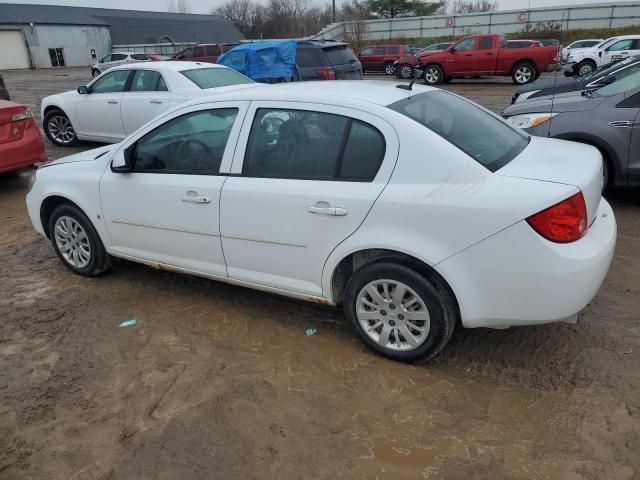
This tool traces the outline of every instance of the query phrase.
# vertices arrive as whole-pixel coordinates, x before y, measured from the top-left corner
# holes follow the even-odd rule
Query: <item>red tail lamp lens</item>
[[[529,225],[539,234],[550,241],[558,243],[568,243],[576,241],[586,234],[588,226],[587,219],[587,211],[582,191],[563,201],[527,218]]]

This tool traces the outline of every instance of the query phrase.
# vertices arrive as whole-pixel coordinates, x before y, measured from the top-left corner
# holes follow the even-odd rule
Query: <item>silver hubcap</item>
[[[54,228],[54,235],[57,246],[61,254],[67,263],[76,268],[83,268],[87,266],[91,260],[91,249],[89,240],[84,229],[77,221],[70,217],[66,216],[61,216],[56,222]]]
[[[387,75],[391,75],[394,73],[395,69],[395,68],[393,65],[389,64],[387,64],[385,68],[385,72]]]
[[[406,351],[415,349],[424,343],[428,337],[430,329],[430,315],[424,302],[416,292],[408,286],[395,280],[384,279],[371,282],[364,287],[357,296],[356,315],[362,329],[369,337],[383,347],[397,351]]]
[[[67,144],[72,142],[75,138],[75,132],[68,118],[61,116],[52,116],[49,120],[47,127],[49,132],[55,141],[60,144]]]
[[[436,83],[439,79],[439,71],[435,68],[429,68],[425,73],[425,78],[428,83]]]
[[[520,83],[526,83],[531,79],[533,74],[530,68],[528,67],[520,67],[516,70],[515,77],[517,82]]]
[[[405,65],[401,70],[401,76],[404,78],[409,78],[411,77],[413,73],[413,69],[409,66]]]
[[[592,69],[591,65],[587,64],[584,65],[580,67],[579,73],[581,76],[584,75],[591,73]]]

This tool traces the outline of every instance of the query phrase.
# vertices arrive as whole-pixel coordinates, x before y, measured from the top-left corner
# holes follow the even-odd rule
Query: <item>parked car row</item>
[[[632,56],[640,54],[640,35],[626,35],[613,37],[598,43],[590,48],[573,49],[569,51],[564,68],[565,71],[568,76],[577,75],[585,75],[589,74],[594,70],[604,65],[614,62],[619,61]]]

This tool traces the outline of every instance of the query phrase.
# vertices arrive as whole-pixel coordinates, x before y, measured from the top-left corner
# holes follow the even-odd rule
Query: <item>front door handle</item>
[[[117,104],[120,103],[116,100],[108,100],[107,103],[110,104]]]
[[[211,200],[208,196],[201,195],[194,191],[189,191],[184,195],[180,197],[182,201],[190,203],[207,204],[211,202]]]
[[[334,216],[343,216],[347,215],[347,210],[343,208],[339,207],[333,207],[327,204],[327,206],[321,205],[323,206],[318,205],[321,203],[326,203],[324,202],[320,202],[314,206],[306,207],[310,213],[316,214],[320,214]]]
[[[154,99],[149,102],[152,104],[160,104],[164,103],[160,100]]]

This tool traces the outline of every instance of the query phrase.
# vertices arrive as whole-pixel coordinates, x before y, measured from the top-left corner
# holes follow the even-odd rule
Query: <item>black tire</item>
[[[48,111],[45,115],[43,121],[43,128],[48,139],[56,145],[60,146],[71,147],[78,144],[78,140],[74,128],[65,112],[59,109],[55,108]],[[52,130],[55,128],[53,124],[59,124],[57,123],[66,121],[70,127],[68,140],[61,140],[61,137],[56,137],[56,133]]]
[[[351,323],[365,344],[382,355],[395,360],[404,361],[427,360],[438,354],[451,338],[458,320],[456,303],[448,288],[437,275],[432,275],[428,278],[412,269],[397,263],[391,260],[368,265],[356,271],[349,280],[345,290],[343,304],[345,316]],[[382,279],[401,282],[414,291],[426,308],[430,317],[428,333],[419,345],[410,350],[397,350],[383,346],[369,336],[357,317],[358,297],[362,290],[371,282]],[[405,321],[404,317],[400,319],[401,315],[395,314],[395,322]],[[388,322],[385,326],[396,324],[387,317]],[[380,309],[381,315],[393,315]],[[398,313],[404,311],[396,307],[394,311]]]
[[[512,72],[512,80],[515,85],[524,85],[533,81],[536,79],[538,74],[535,68],[531,63],[527,62],[522,62],[515,65]]]
[[[403,64],[398,68],[398,72],[399,78],[404,79],[409,79],[413,78],[414,73],[414,69],[411,65],[407,64]]]
[[[427,65],[424,69],[424,75],[423,77],[426,85],[436,85],[441,84],[445,80],[445,76],[442,68],[438,65],[433,64],[431,65]]]
[[[97,232],[88,217],[79,209],[75,206],[70,204],[62,204],[55,208],[50,217],[48,223],[50,240],[57,255],[65,266],[75,273],[84,276],[90,277],[98,275],[106,270],[110,267],[109,258],[102,242]],[[83,229],[90,248],[89,252],[90,259],[86,265],[78,266],[73,265],[62,253],[58,244],[56,228],[56,223],[63,217],[70,218],[79,224]]]
[[[589,74],[593,72],[597,67],[595,63],[591,60],[584,60],[578,64],[575,68],[575,70],[578,76],[584,76]]]
[[[384,69],[384,74],[390,76],[395,75],[396,69],[394,64],[389,62],[385,64]]]

